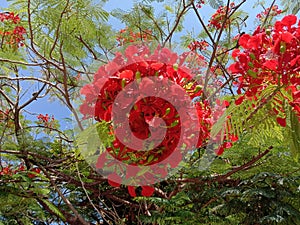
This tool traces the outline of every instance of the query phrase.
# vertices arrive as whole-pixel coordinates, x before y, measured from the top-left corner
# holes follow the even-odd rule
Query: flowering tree
[[[106,1],[96,2],[89,0],[54,0],[43,2],[36,0],[11,1],[9,8],[0,12],[0,200],[0,224],[274,224],[300,224],[299,185],[300,121],[300,20],[297,16],[299,3],[258,1],[252,10],[258,12],[254,27],[248,28],[254,20],[245,8],[247,1],[173,1],[168,3],[150,0],[136,2],[127,12],[120,9],[107,12],[102,8]],[[112,17],[122,22],[123,27],[116,29],[110,21]],[[193,31],[187,29],[193,19]]]

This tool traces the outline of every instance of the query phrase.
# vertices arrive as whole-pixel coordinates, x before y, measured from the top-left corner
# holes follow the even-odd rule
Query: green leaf
[[[257,77],[257,73],[252,70],[248,70],[247,72],[251,77],[256,78]]]
[[[82,156],[90,163],[94,163],[95,157],[104,152],[106,146],[112,143],[114,137],[110,135],[108,135],[109,130],[108,126],[109,126],[107,122],[103,121],[103,122],[98,123],[91,126],[87,128],[79,134],[76,138],[76,144]]]
[[[52,211],[60,218],[64,221],[66,221],[66,219],[59,209],[53,204],[47,200],[45,199],[41,199],[41,201],[47,205],[51,211]]]
[[[294,111],[291,110],[290,115],[291,126],[290,137],[291,135],[290,143],[290,147],[292,155],[296,161],[298,161],[300,157],[300,124],[297,116]]]
[[[165,5],[164,8],[171,13],[174,13],[174,11],[172,7],[168,5]]]

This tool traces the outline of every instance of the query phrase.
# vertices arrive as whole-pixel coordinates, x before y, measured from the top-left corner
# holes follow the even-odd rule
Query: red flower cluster
[[[2,22],[6,21],[10,21],[15,24],[18,24],[20,22],[20,18],[19,16],[14,14],[14,12],[6,12],[4,13],[0,13],[0,21]]]
[[[146,97],[136,103],[131,111],[129,118],[130,131],[125,134],[122,141],[116,139],[113,146],[119,149],[118,155],[113,155],[123,162],[128,160],[139,165],[148,165],[162,161],[172,153],[178,144],[181,130],[181,121],[179,120],[177,110],[168,102],[160,98],[154,97]],[[131,148],[126,148],[125,143],[132,143],[136,136],[138,139],[145,140],[151,136],[154,140],[158,139],[164,135],[163,133],[164,129],[160,129],[164,126],[168,127],[164,138],[160,145],[159,145],[154,149],[150,151],[147,150],[137,151]],[[119,117],[114,121],[121,124],[120,120],[125,118]],[[159,132],[153,132],[156,128]],[[159,119],[160,117],[163,121]]]
[[[208,27],[211,27],[217,29],[221,29],[224,23],[224,28],[227,28],[231,22],[228,16],[230,13],[232,9],[235,5],[236,4],[232,3],[230,4],[230,8],[227,10],[227,6],[220,6],[215,13],[214,13],[209,21]],[[227,11],[227,15],[226,14]]]
[[[300,96],[299,92],[300,80],[300,22],[296,26],[297,18],[295,15],[288,15],[281,20],[276,22],[274,26],[271,30],[266,30],[259,27],[256,30],[252,35],[245,34],[240,37],[239,44],[245,50],[241,51],[238,49],[234,50],[232,55],[236,62],[231,65],[228,69],[234,74],[239,75],[238,82],[238,94],[242,94],[242,90],[247,90],[240,98],[236,100],[236,104],[241,104],[245,98],[256,98],[261,92],[265,88],[270,85],[276,85],[280,88],[284,88],[292,94],[292,100],[289,98],[286,99],[294,108],[300,117]],[[285,115],[280,114],[277,119],[280,125],[285,126]],[[273,108],[276,114],[285,110]],[[275,99],[276,101],[280,101],[279,99]]]
[[[202,5],[206,3],[205,2],[204,0],[199,0],[196,5],[197,8],[202,8]]]
[[[147,30],[142,33],[140,32],[135,32],[130,29],[131,28],[126,28],[120,30],[118,35],[117,35],[116,39],[118,43],[118,46],[122,46],[129,43],[133,43],[143,41],[143,42],[147,41],[151,41],[153,39],[151,30]]]
[[[41,169],[36,167],[31,169],[30,170],[27,175],[27,176],[32,179],[36,177],[38,173],[39,175],[41,173]]]
[[[181,121],[177,109],[169,102],[159,97],[152,96],[143,98],[131,107],[130,102],[142,93],[152,89],[163,87],[161,96],[170,94],[174,102],[188,110],[188,106],[182,96],[187,94],[180,91],[180,87],[187,89],[190,99],[201,95],[202,91],[194,84],[191,76],[184,70],[174,66],[177,62],[178,56],[166,49],[157,50],[155,54],[148,57],[146,61],[144,56],[150,54],[149,50],[145,48],[142,53],[140,62],[126,65],[119,71],[115,73],[108,79],[103,87],[99,90],[99,84],[109,71],[107,71],[108,67],[121,63],[122,59],[117,56],[110,64],[100,68],[96,74],[93,85],[86,85],[80,92],[86,96],[86,102],[80,107],[80,111],[86,115],[90,112],[95,112],[95,116],[96,120],[112,121],[112,107],[119,92],[123,101],[119,102],[121,109],[132,107],[129,118],[124,117],[127,115],[119,115],[113,119],[115,123],[122,123],[124,120],[129,119],[130,131],[123,136],[124,141],[116,138],[112,146],[108,151],[121,161],[129,161],[133,164],[142,165],[149,165],[164,160],[177,146],[180,135],[181,129],[187,129],[191,127],[192,121]],[[137,151],[126,147],[124,142],[132,143],[132,138],[137,138],[144,140],[154,134],[152,131],[165,125],[168,128],[162,143],[151,151]],[[202,130],[197,147],[201,146],[202,142],[208,137],[209,125],[204,119],[209,117],[209,111],[208,103],[198,103],[194,104],[197,108]],[[124,86],[128,85],[137,79],[144,78],[144,82],[141,82],[138,87],[133,88],[129,96],[125,91],[121,92]],[[157,58],[157,54],[161,54],[165,57],[170,57],[170,61],[163,63],[159,63],[153,59]],[[138,48],[131,47],[127,50],[132,52],[127,57],[133,56],[140,54]],[[90,104],[97,95],[97,102],[94,106]],[[164,78],[173,82],[168,83]],[[95,107],[94,111],[89,107]],[[159,132],[155,135],[161,136]],[[198,126],[193,129],[200,129]],[[137,90],[142,90],[141,93]]]
[[[0,110],[0,122],[2,123],[6,123],[7,127],[12,127],[14,126],[14,122],[11,115],[11,113],[8,109],[4,111]]]
[[[6,175],[10,176],[16,173],[16,172],[11,169],[11,166],[9,166],[1,168],[0,175],[1,176],[2,175]]]
[[[9,110],[4,111],[0,110],[0,121],[3,121],[7,119],[8,118]]]
[[[4,167],[1,168],[0,172],[0,176],[11,176],[18,173],[26,171],[25,170],[25,166],[22,164],[20,164],[17,169],[13,169],[11,165]],[[36,167],[34,168],[33,168],[28,171],[27,172],[27,176],[31,179],[35,178],[38,175],[36,174],[40,174],[41,171],[42,170]]]
[[[37,116],[38,122],[38,124],[42,125],[47,128],[54,128],[55,126],[55,120],[53,114],[51,117],[47,114],[43,115],[44,114],[40,114]]]
[[[188,45],[188,47],[191,51],[195,51],[199,50],[200,51],[207,50],[207,48],[209,45],[206,41],[202,40],[203,41],[194,41]]]
[[[26,31],[24,27],[17,24],[20,24],[20,19],[18,15],[16,15],[12,12],[7,12],[9,13],[0,13],[0,20],[2,23],[2,27],[0,27],[0,36],[2,36],[3,43],[4,43],[14,48],[17,48],[24,45],[23,41],[25,40],[24,36],[22,35],[26,34]]]
[[[155,171],[142,172],[142,176],[149,180],[158,175],[163,178],[167,176],[167,166],[176,167],[181,160],[181,150],[190,150],[201,146],[209,137],[209,132],[211,125],[210,117],[211,113],[208,102],[195,102],[191,105],[191,100],[202,95],[202,91],[190,75],[188,70],[183,65],[184,59],[165,48],[158,48],[152,55],[148,47],[129,46],[125,51],[124,55],[117,53],[115,59],[108,64],[101,67],[95,75],[93,83],[83,87],[81,93],[86,96],[85,101],[80,107],[80,111],[87,117],[95,116],[95,120],[113,121],[115,127],[111,126],[111,134],[115,137],[113,143],[107,148],[107,152],[116,159],[129,165],[138,166],[148,166]],[[117,173],[110,174],[109,183],[113,186],[119,186],[122,179]],[[104,163],[106,155],[101,154],[95,167],[101,168],[112,164],[108,162]],[[140,168],[133,171],[126,171],[125,178],[138,177]],[[154,188],[142,186],[142,195],[152,194]],[[154,167],[159,163],[168,158],[168,162],[161,167]],[[195,110],[195,115],[191,117],[188,116],[191,107]],[[149,140],[146,145],[140,146],[138,141]],[[128,186],[129,193],[133,196],[134,187]],[[124,121],[128,121],[129,127],[125,129]],[[118,109],[118,113],[114,113],[114,106]],[[183,133],[185,134],[183,140],[181,140]],[[196,143],[192,142],[195,137]]]
[[[152,196],[155,190],[155,188],[148,186],[142,186],[142,190],[141,192],[142,196],[148,197]],[[133,197],[136,197],[137,196],[136,191],[136,187],[132,186],[128,186],[128,190],[129,194]]]
[[[214,135],[211,136],[211,143],[215,143],[218,148],[216,149],[215,150],[216,155],[221,155],[224,153],[225,149],[228,149],[232,147],[234,143],[238,141],[239,137],[232,133],[231,134],[232,127],[229,121],[230,117],[229,115],[223,125],[223,126],[226,131],[223,134],[222,130],[218,133]],[[215,104],[212,120],[214,125],[223,115],[225,110],[230,106],[230,102],[229,102],[225,100],[216,99]]]
[[[282,13],[282,10],[278,9],[278,5],[274,5],[270,8],[264,9],[266,10],[256,15],[257,18],[261,21],[262,21],[267,17],[265,16],[270,16],[274,17]]]

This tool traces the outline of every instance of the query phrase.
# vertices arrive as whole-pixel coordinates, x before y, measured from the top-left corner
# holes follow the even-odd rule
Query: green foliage
[[[291,152],[295,159],[298,161],[300,157],[300,124],[296,115],[291,109],[290,111],[290,140],[290,146]]]
[[[291,112],[291,108],[287,105],[283,95],[287,93],[279,92],[275,86],[269,85],[262,93],[257,100],[245,100],[239,105],[232,103],[215,125],[213,127],[212,132],[212,136],[216,136],[218,133],[225,134],[225,132],[234,134],[240,137],[246,137],[247,143],[255,147],[275,145],[282,145],[286,139],[291,140],[299,140],[291,135],[299,134],[296,132],[287,132],[284,128],[280,127],[276,121],[276,117],[286,117],[282,114],[276,115],[273,110],[275,107],[278,111],[281,107]],[[298,129],[295,119],[289,122],[292,130]]]
[[[29,218],[30,216],[42,219],[45,219],[45,214],[34,198],[27,198],[26,195],[22,195],[22,190],[20,186],[15,185],[15,187],[6,187],[2,184],[0,187],[0,199],[1,203],[0,210],[0,220],[5,224],[20,224],[21,222],[24,224],[32,224]]]
[[[285,10],[287,10],[287,12],[291,14],[295,14],[295,15],[299,12],[300,8],[300,2],[298,1],[293,1],[281,0],[281,4],[282,4]]]
[[[163,15],[156,16],[154,12],[154,7],[150,5],[138,3],[133,6],[132,10],[127,12],[120,9],[112,11],[112,15],[117,18],[128,27],[130,27],[133,31],[134,32],[138,32],[142,34],[142,33],[147,32],[150,30],[155,39],[158,41],[162,40],[162,39],[165,35],[164,31],[165,29],[166,23],[165,19]]]
[[[295,200],[295,199],[299,198],[299,192],[296,190],[299,185],[299,177],[287,177],[269,173],[260,173],[248,179],[243,181],[236,187],[231,188],[221,193],[222,203],[212,209],[212,213],[225,217],[232,216],[232,214],[238,214],[240,218],[240,223],[245,224],[272,224],[276,221],[276,224],[298,224],[300,220],[299,206],[299,201]]]
[[[30,17],[33,22],[29,25],[27,23],[26,28],[30,39],[34,39],[34,44],[37,44],[36,49],[47,58],[58,60],[63,60],[70,65],[75,66],[80,66],[81,64],[77,59],[92,58],[94,53],[97,57],[101,57],[103,53],[97,50],[96,46],[99,46],[101,39],[101,46],[112,46],[112,43],[107,42],[113,37],[111,29],[105,23],[108,19],[109,14],[103,10],[103,2],[83,1],[84,0],[76,1],[59,1],[55,0],[49,1],[43,1],[35,0],[30,2]],[[13,8],[27,8],[27,1],[21,0],[13,2],[10,7]],[[93,49],[93,53],[89,50]]]
[[[159,212],[153,210],[150,217],[145,216],[141,218],[144,224],[220,224],[228,225],[233,224],[298,224],[300,217],[299,193],[300,177],[299,164],[295,162],[291,156],[282,154],[282,149],[273,149],[271,155],[265,156],[262,160],[263,163],[258,163],[251,167],[241,171],[224,180],[217,178],[218,174],[225,174],[233,168],[236,168],[252,159],[257,154],[261,154],[253,148],[247,147],[242,143],[238,143],[234,148],[229,150],[213,162],[210,168],[210,172],[202,175],[197,182],[188,183],[184,185],[182,190],[169,199],[156,197],[146,198],[136,198],[136,200],[141,202],[146,201],[150,204],[154,204],[160,208]],[[190,179],[193,172],[189,168],[188,170],[183,170],[182,173],[188,172],[188,176]],[[162,183],[158,187],[166,190]]]
[[[47,205],[51,211],[64,221],[67,219],[64,217],[64,216],[55,205],[48,201],[44,199],[41,199],[41,201]]]
[[[152,197],[147,199],[140,197],[142,198],[137,198],[137,201],[143,201],[147,200],[147,202],[155,204],[160,206],[161,210],[162,211],[155,212],[150,216],[152,217],[142,217],[143,222],[152,224],[156,223],[160,225],[177,224],[193,224],[191,223],[185,223],[191,218],[195,216],[195,213],[192,212],[193,203],[186,193],[182,192],[181,192],[174,196],[168,200]]]
[[[141,33],[149,33],[150,30],[153,38],[152,42],[163,44],[165,38],[170,35],[171,31],[175,25],[174,31],[172,31],[171,36],[175,33],[182,31],[183,27],[183,19],[176,21],[176,14],[182,10],[182,4],[170,5],[172,4],[164,4],[165,10],[159,11],[156,9],[159,7],[155,7],[148,3],[135,3],[133,7],[130,11],[125,11],[121,9],[113,10],[112,15],[118,19],[134,32]]]
[[[81,154],[88,163],[96,162],[97,157],[103,152],[104,152],[106,147],[110,145],[113,141],[114,140],[113,136],[108,136],[109,130],[109,125],[106,121],[102,121],[89,127],[79,134],[76,139],[76,144],[79,150],[78,154]]]
[[[208,0],[209,5],[213,8],[216,9],[220,7],[220,6],[224,6],[224,2],[221,0]]]

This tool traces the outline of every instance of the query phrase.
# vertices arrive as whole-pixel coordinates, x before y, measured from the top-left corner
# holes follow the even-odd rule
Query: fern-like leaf
[[[215,9],[219,8],[219,7],[224,5],[224,2],[221,0],[209,0],[208,2],[211,7]]]

